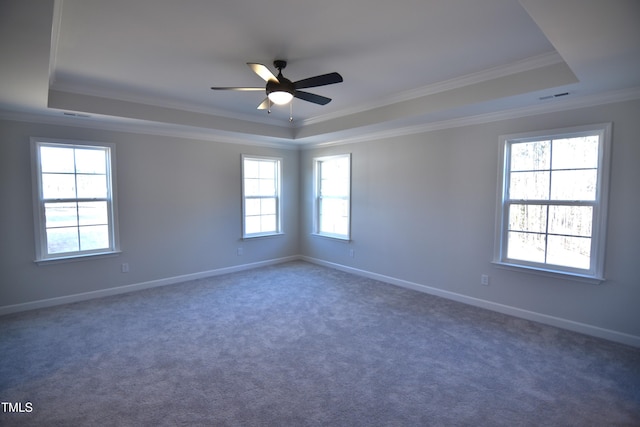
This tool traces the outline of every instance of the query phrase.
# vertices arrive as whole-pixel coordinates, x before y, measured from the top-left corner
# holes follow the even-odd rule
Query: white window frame
[[[282,225],[281,203],[282,185],[282,158],[278,157],[247,155],[243,154],[241,157],[242,183],[242,233],[243,239],[248,239],[252,238],[279,235],[283,234]],[[273,162],[275,169],[275,194],[268,196],[247,196],[245,189],[245,160],[264,161]],[[246,221],[247,217],[247,207],[246,209],[247,200],[254,199],[262,199],[265,198],[276,198],[276,230],[272,231],[252,233],[248,233]]]
[[[32,173],[32,190],[33,196],[36,262],[41,262],[73,260],[104,255],[110,255],[120,253],[120,247],[118,225],[116,187],[116,161],[115,144],[98,142],[66,140],[31,137]],[[103,198],[81,198],[77,197],[66,199],[45,199],[43,195],[40,147],[44,146],[99,149],[106,151],[107,163],[106,167],[107,183],[107,196]],[[56,253],[48,253],[45,203],[53,201],[88,202],[98,200],[107,202],[107,219],[109,230],[109,244],[107,248],[84,250]],[[79,231],[82,226],[78,226]]]
[[[609,178],[609,169],[611,145],[611,123],[598,124],[534,132],[500,136],[500,144],[496,220],[496,227],[493,262],[499,266],[564,278],[574,279],[596,284],[604,280],[604,270]],[[515,143],[538,141],[548,139],[553,140],[597,134],[599,138],[599,145],[596,192],[595,200],[591,202],[566,200],[523,201],[509,199],[510,147]],[[590,259],[590,268],[584,269],[512,259],[507,257],[507,240],[509,223],[508,212],[511,203],[517,204],[578,206],[587,205],[593,207]]]
[[[336,239],[350,241],[351,239],[351,186],[352,180],[351,169],[352,171],[351,153],[343,154],[319,157],[313,158],[314,186],[313,228],[313,234]],[[322,176],[321,175],[321,163],[344,158],[348,159],[349,170],[348,172],[349,180],[345,194],[338,196],[332,196],[329,198],[338,198],[347,201],[347,232],[343,234],[321,230],[320,218],[321,214],[322,199],[329,196],[322,196],[321,187]]]

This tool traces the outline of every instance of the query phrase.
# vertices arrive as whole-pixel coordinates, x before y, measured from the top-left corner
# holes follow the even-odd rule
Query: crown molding
[[[630,101],[640,99],[640,87],[631,88],[578,97],[556,99],[525,107],[507,109],[493,112],[388,129],[371,131],[363,130],[353,137],[332,138],[331,134],[324,135],[321,142],[310,142],[252,135],[247,135],[200,128],[128,119],[104,120],[96,115],[67,116],[63,114],[58,115],[0,110],[0,119],[12,121],[27,122],[140,134],[164,136],[214,142],[268,147],[283,149],[303,150],[329,146],[349,144],[403,136],[439,130],[487,123],[510,119],[583,108],[606,104]]]
[[[330,141],[305,144],[301,143],[300,147],[305,150],[330,146],[367,142],[382,139],[392,138],[440,130],[488,123],[543,114],[584,108],[607,104],[637,100],[640,99],[640,86],[636,88],[617,90],[599,94],[587,95],[580,97],[551,101],[536,105],[509,109],[457,118],[401,127],[379,131],[363,132],[356,136],[334,139]]]
[[[555,51],[528,58],[505,65],[495,67],[478,72],[436,83],[399,93],[393,96],[389,97],[369,103],[327,114],[317,116],[305,120],[297,127],[301,127],[368,111],[373,109],[387,106],[467,86],[518,73],[548,66],[564,62],[563,58]]]
[[[150,96],[138,95],[133,96],[131,93],[125,93],[85,86],[81,88],[71,84],[55,81],[50,86],[50,90],[77,95],[108,99],[146,106],[174,109],[190,113],[204,114],[219,117],[253,122],[286,128],[291,126],[289,122],[275,122],[266,117],[264,118],[256,118],[256,116],[240,113],[232,113],[225,110],[195,105],[177,101],[161,100]]]
[[[92,114],[82,114],[70,116],[60,113],[60,115],[19,112],[0,110],[0,120],[34,123],[118,132],[171,137],[221,143],[268,147],[283,149],[297,149],[290,139],[238,134],[216,130],[154,122],[149,122],[130,119],[104,120],[104,116]]]

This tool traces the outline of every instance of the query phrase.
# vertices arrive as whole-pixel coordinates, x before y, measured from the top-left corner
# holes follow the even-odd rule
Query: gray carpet
[[[31,413],[0,413],[0,425],[85,426],[183,426],[200,425],[225,426],[622,426],[640,425],[640,350],[484,310],[304,262],[284,264],[101,299],[0,317],[0,401],[32,403]]]

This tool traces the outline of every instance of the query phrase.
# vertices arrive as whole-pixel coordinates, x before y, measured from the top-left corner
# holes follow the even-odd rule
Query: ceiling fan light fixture
[[[286,61],[282,60],[275,60],[274,65],[278,72],[277,76],[272,73],[267,67],[262,64],[256,63],[247,63],[248,66],[266,82],[266,92],[267,98],[258,105],[257,110],[270,110],[271,105],[292,105],[291,102],[294,97],[302,100],[320,105],[325,105],[332,100],[326,97],[300,90],[298,89],[303,89],[329,85],[342,82],[343,78],[339,73],[335,72],[315,76],[293,82],[282,75],[282,71],[287,65]],[[212,90],[257,91],[261,91],[261,87],[211,87]]]
[[[273,91],[268,94],[268,99],[269,97],[270,101],[277,105],[284,105],[290,102],[293,98],[293,94],[289,92],[285,91]]]

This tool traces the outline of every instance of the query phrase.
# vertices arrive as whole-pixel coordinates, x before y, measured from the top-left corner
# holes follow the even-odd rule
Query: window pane
[[[45,224],[46,228],[65,227],[72,227],[77,226],[78,220],[77,203],[45,203],[45,216],[46,220]]]
[[[41,146],[40,151],[41,171],[45,173],[55,172],[62,173],[72,173],[75,171],[74,162],[74,148]]]
[[[333,159],[321,161],[321,172],[322,176],[332,176],[338,179],[348,179],[349,175],[349,158],[346,156]]]
[[[320,231],[324,233],[348,235],[348,218],[344,217],[328,215],[320,215]]]
[[[334,232],[337,234],[343,235],[347,235],[348,233],[348,225],[349,225],[348,221],[349,221],[347,217],[340,217],[342,218],[337,218],[334,223]]]
[[[541,234],[513,232],[508,232],[508,245],[507,258],[533,262],[544,263],[545,259],[545,236]]]
[[[109,248],[109,233],[107,225],[101,225],[97,226],[92,226],[80,227],[80,249],[84,251],[88,250],[103,249]]]
[[[261,212],[264,216],[266,214],[271,215],[275,215],[276,213],[276,199],[274,198],[270,198],[266,199],[261,199]]]
[[[79,250],[78,233],[78,229],[75,227],[71,228],[54,228],[46,230],[47,240],[47,245],[48,253],[52,254],[70,252],[75,252]]]
[[[78,189],[77,197],[82,198],[107,198],[107,179],[106,175],[77,175],[77,183]]]
[[[590,262],[591,238],[559,236],[550,236],[548,238],[548,244],[547,263],[557,265],[583,269],[590,269]]]
[[[79,148],[75,150],[76,169],[76,173],[106,174],[106,150],[102,149],[81,149]]]
[[[259,162],[259,173],[260,178],[273,180],[275,177],[275,162],[273,161],[263,161]]]
[[[590,206],[549,206],[549,233],[590,237],[592,232],[592,224],[593,208]]]
[[[320,203],[320,219],[319,217],[320,232],[343,234],[348,234],[348,201],[343,199],[322,199],[318,202]]]
[[[534,141],[536,142],[516,143],[511,145],[511,171],[518,171],[548,170],[550,165],[550,141]]]
[[[331,159],[318,162],[319,172],[322,179],[332,179],[343,182],[349,180],[349,157],[341,157],[339,158]]]
[[[47,173],[42,175],[42,183],[43,199],[59,199],[76,198],[76,192],[75,175],[71,174],[55,174]]]
[[[260,162],[258,161],[245,159],[244,162],[244,167],[243,171],[245,179],[246,178],[259,178],[259,166]]]
[[[266,179],[245,179],[245,196],[274,196],[276,193],[276,185],[274,180]]]
[[[595,135],[584,137],[578,137],[554,140],[553,143],[553,152],[552,169],[559,169],[598,168],[598,149],[599,137]]]
[[[257,179],[245,179],[244,182],[244,188],[245,196],[258,196],[260,192],[259,189],[259,180]]]
[[[331,179],[321,179],[321,186],[320,190],[321,196],[327,196],[340,197],[349,195],[349,179],[336,179],[332,177]]]
[[[107,202],[84,202],[78,204],[79,222],[80,225],[104,225],[108,224],[108,207]]]
[[[551,200],[565,200],[574,201],[578,200],[587,201],[594,201],[596,196],[597,170],[582,170],[554,171],[550,174],[552,183],[551,190]]]
[[[344,216],[348,216],[348,201],[344,199],[338,199],[324,198],[320,200],[320,210],[323,215],[333,216],[337,217]]]
[[[259,216],[253,216],[249,217],[245,217],[245,233],[248,234],[259,233],[260,231],[261,224]]]
[[[261,227],[260,231],[263,232],[275,232],[276,230],[276,216],[274,215],[262,215],[260,218],[260,227]]]
[[[521,205],[511,205],[509,211],[509,229],[519,231],[546,232],[547,211],[547,207],[542,205]]]
[[[271,196],[275,195],[276,190],[275,185],[275,181],[272,179],[260,179],[259,182],[259,195],[264,196]]]
[[[509,198],[513,200],[548,200],[549,188],[549,172],[514,172],[510,174],[509,191]]]
[[[320,231],[326,233],[336,233],[336,218],[332,216],[320,214]]]
[[[246,199],[245,204],[245,215],[250,216],[259,215],[260,213],[260,199]]]

